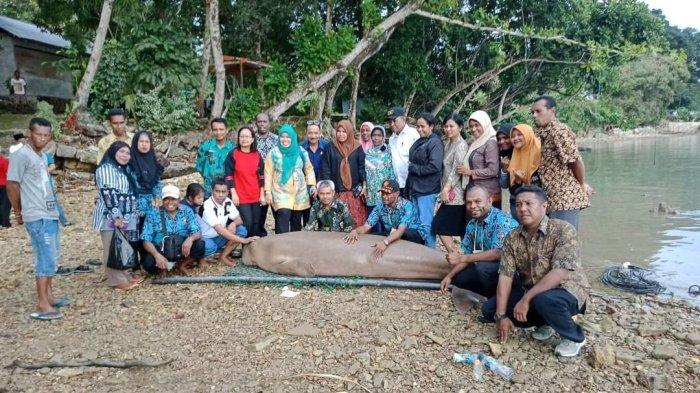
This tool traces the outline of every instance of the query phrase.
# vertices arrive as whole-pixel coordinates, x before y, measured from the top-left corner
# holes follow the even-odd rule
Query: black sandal
[[[73,272],[77,274],[78,273],[91,273],[93,270],[93,268],[87,265],[80,265],[75,268],[74,268]]]

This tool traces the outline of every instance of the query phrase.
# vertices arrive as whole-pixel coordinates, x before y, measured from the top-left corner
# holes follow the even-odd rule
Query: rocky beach
[[[680,301],[597,290],[580,322],[587,332],[587,344],[578,358],[560,359],[553,354],[556,337],[542,343],[533,340],[521,329],[504,344],[498,343],[493,325],[478,323],[476,308],[462,316],[455,310],[450,297],[433,291],[369,288],[295,287],[301,293],[293,298],[281,297],[282,287],[271,285],[226,285],[206,284],[154,285],[148,281],[128,293],[108,289],[100,266],[94,272],[55,278],[55,293],[72,297],[73,304],[64,311],[65,318],[47,323],[29,319],[35,300],[32,256],[29,241],[23,227],[0,230],[0,267],[4,273],[0,285],[0,301],[3,317],[0,321],[0,392],[43,391],[69,392],[86,391],[249,391],[440,391],[595,392],[657,390],[680,392],[698,391],[700,384],[700,309]],[[59,196],[73,224],[61,231],[63,265],[75,267],[101,255],[98,235],[90,229],[91,210],[95,193],[89,181],[67,177]],[[472,366],[451,363],[453,352],[486,352],[514,369],[515,375],[510,382],[487,370],[480,382],[474,379]],[[95,367],[22,369],[12,366],[16,360],[28,363],[101,361],[99,360],[169,362],[162,366],[126,368]],[[192,175],[169,180],[182,187],[196,178]],[[205,274],[224,274],[226,268],[212,264]]]

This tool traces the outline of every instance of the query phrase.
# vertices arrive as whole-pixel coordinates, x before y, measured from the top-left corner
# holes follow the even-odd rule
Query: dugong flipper
[[[333,232],[313,232],[303,231],[268,236],[257,240],[244,248],[242,259],[245,264],[257,266],[265,270],[277,273],[304,277],[319,276],[358,276],[372,278],[429,279],[441,280],[451,269],[445,259],[444,254],[422,245],[402,240],[392,243],[378,262],[372,256],[372,245],[382,241],[384,237],[372,235],[361,235],[356,243],[349,245],[344,242],[345,233]]]

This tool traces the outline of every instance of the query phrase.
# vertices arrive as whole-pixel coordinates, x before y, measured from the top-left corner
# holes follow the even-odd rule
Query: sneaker
[[[56,271],[54,275],[65,276],[73,274],[73,270],[70,268],[65,267],[63,266],[59,266]]]
[[[562,341],[556,346],[555,350],[555,354],[559,356],[566,357],[573,357],[578,355],[581,348],[586,344],[586,340],[584,337],[584,341],[579,343],[566,339],[562,339]]]
[[[76,273],[89,273],[93,271],[93,268],[87,265],[80,265],[76,267],[73,272]]]
[[[548,325],[538,326],[531,335],[531,337],[539,341],[544,341],[550,338],[555,332],[553,328],[552,328]]]

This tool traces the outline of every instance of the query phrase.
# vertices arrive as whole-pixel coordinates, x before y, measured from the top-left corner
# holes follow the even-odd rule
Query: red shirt
[[[7,158],[3,156],[0,156],[0,187],[6,187],[7,185],[7,174],[8,170],[9,162]]]
[[[229,188],[235,188],[241,204],[246,204],[259,202],[260,198],[260,190],[264,183],[264,162],[261,157],[259,152],[255,151],[246,153],[234,148],[227,158],[225,165],[226,174],[225,179]]]

